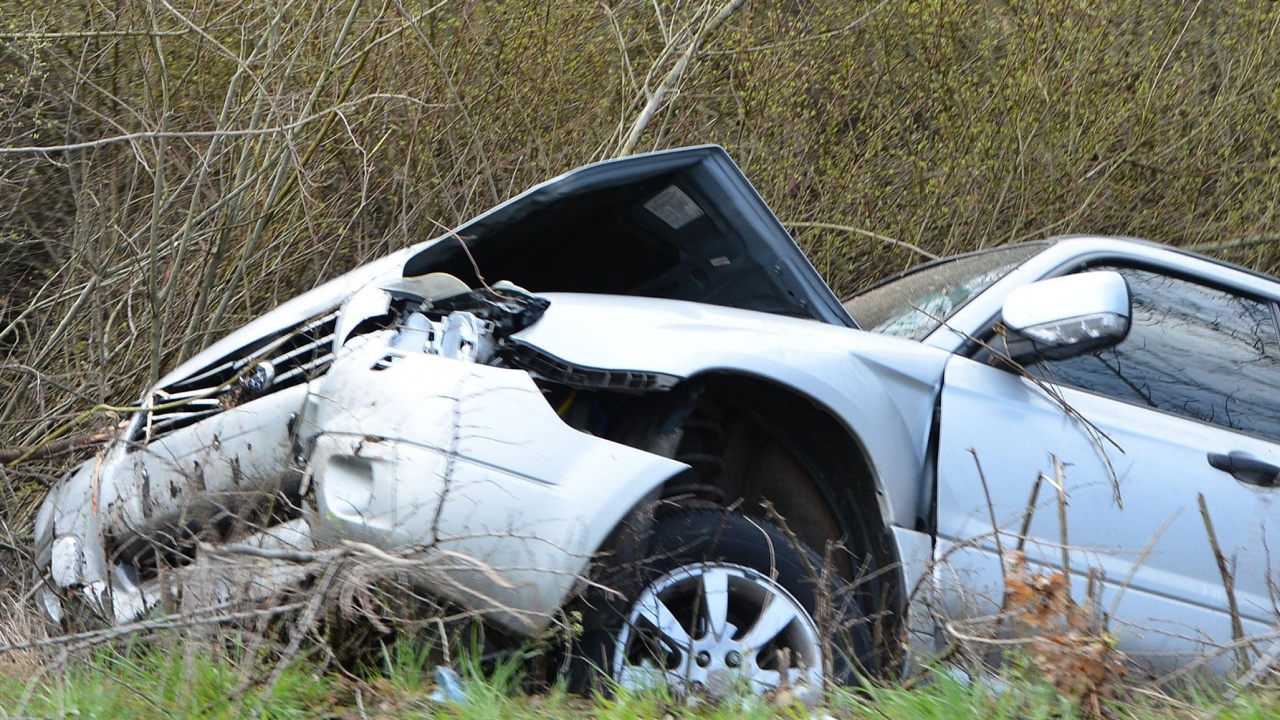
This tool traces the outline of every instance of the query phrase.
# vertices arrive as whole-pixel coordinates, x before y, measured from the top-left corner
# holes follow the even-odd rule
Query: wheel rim
[[[772,579],[752,569],[728,563],[701,563],[683,566],[660,577],[642,591],[632,607],[628,620],[618,635],[613,664],[614,679],[625,688],[636,689],[659,686],[722,697],[737,692],[759,693],[781,687],[822,687],[823,649],[813,619],[791,594]]]

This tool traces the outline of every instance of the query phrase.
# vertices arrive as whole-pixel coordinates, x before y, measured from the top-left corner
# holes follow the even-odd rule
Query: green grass
[[[27,677],[11,670],[0,682],[0,713],[7,717],[28,716],[63,718],[196,718],[213,720],[250,717],[279,719],[323,717],[332,714],[341,695],[336,680],[303,663],[287,667],[273,683],[268,683],[274,667],[242,650],[218,651],[210,647],[189,648],[187,653],[180,644],[168,647],[132,645],[97,649],[59,669],[53,664],[33,670]]]
[[[379,660],[358,676],[324,668],[318,661],[305,659],[278,670],[274,661],[234,644],[160,642],[101,647],[59,669],[52,664],[22,669],[11,668],[0,677],[0,715],[60,718],[464,718],[621,720],[690,717],[708,720],[799,720],[814,717],[892,720],[1049,720],[1088,717],[1033,677],[1004,678],[1000,690],[940,673],[916,688],[874,687],[859,692],[840,690],[831,693],[822,707],[812,709],[771,699],[749,698],[692,705],[659,692],[618,692],[615,696],[590,699],[573,696],[556,686],[533,693],[526,690],[520,656],[481,665],[465,658],[458,663],[467,696],[461,703],[433,700],[433,672],[439,659],[430,646],[401,643],[384,649]],[[1134,691],[1107,708],[1109,717],[1178,720],[1207,717],[1216,710],[1226,720],[1260,720],[1280,713],[1280,695],[1260,688],[1224,703],[1212,692],[1201,689],[1175,699]]]

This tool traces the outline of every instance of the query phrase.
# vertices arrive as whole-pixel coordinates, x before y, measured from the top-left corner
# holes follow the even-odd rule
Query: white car
[[[439,238],[387,256],[289,301],[188,360],[145,393],[129,427],[102,454],[59,482],[42,508],[35,527],[45,609],[57,619],[75,605],[116,623],[135,619],[178,591],[165,575],[219,544],[310,549],[342,543],[375,548],[440,569],[415,576],[419,589],[478,613],[517,637],[542,632],[565,605],[583,612],[575,657],[625,683],[666,681],[715,689],[746,679],[758,689],[847,678],[857,665],[886,668],[899,662],[912,599],[925,579],[943,611],[957,617],[994,612],[1003,597],[1001,554],[1019,546],[1033,569],[1069,568],[1079,598],[1090,574],[1112,630],[1132,656],[1150,659],[1185,657],[1269,631],[1278,616],[1268,547],[1280,540],[1275,483],[1280,472],[1280,281],[1150,242],[1100,237],[1074,237],[994,248],[928,264],[840,303],[722,148],[694,147],[598,163],[546,182]],[[1199,508],[1201,495],[1235,586],[1229,599]]]

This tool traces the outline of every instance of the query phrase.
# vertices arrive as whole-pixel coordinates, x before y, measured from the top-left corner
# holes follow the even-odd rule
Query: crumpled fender
[[[912,341],[810,321],[695,303],[647,298],[546,293],[551,304],[539,322],[515,335],[514,339],[570,363],[588,367],[654,373],[686,378],[714,372],[731,372],[755,376],[787,386],[826,409],[850,430],[866,450],[876,475],[883,517],[890,524],[913,528],[926,478],[928,438],[936,399],[948,353]]]
[[[343,350],[308,402],[302,433],[314,443],[310,458],[321,529],[336,536],[419,556],[428,574],[422,583],[507,628],[526,634],[542,630],[581,578],[589,560],[625,515],[656,487],[688,466],[575,430],[561,421],[527,373],[390,348],[378,332],[354,340]]]

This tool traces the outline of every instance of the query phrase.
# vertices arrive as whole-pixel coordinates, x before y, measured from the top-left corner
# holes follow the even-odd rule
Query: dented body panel
[[[341,356],[310,401],[303,431],[313,439],[310,463],[320,520],[325,532],[400,551],[420,549],[426,558],[442,558],[448,580],[437,589],[451,599],[486,613],[489,619],[511,630],[527,634],[542,630],[582,575],[591,556],[630,508],[652,489],[685,468],[682,464],[579,432],[561,422],[526,372],[459,362],[428,354],[392,352],[373,335],[367,343],[356,343]],[[475,563],[458,563],[461,556]]]
[[[538,323],[513,337],[518,342],[535,346],[561,359],[586,366],[661,373],[687,379],[719,372],[764,378],[794,390],[836,417],[866,448],[875,470],[881,512],[890,524],[910,527],[921,510],[917,489],[922,481],[931,419],[942,370],[950,355],[907,340],[861,332],[801,319],[770,318],[764,323],[759,313],[676,301],[618,297],[547,294],[552,304]]]
[[[96,602],[108,594],[111,600],[102,610],[118,622],[130,621],[160,600],[157,586],[139,582],[134,564],[110,560],[106,544],[123,553],[132,529],[171,533],[176,527],[204,522],[297,484],[300,474],[291,463],[290,418],[300,413],[308,387],[299,386],[219,414],[205,422],[181,429],[139,450],[117,441],[100,460],[84,464],[55,487],[41,509],[35,523],[39,559],[51,563],[54,538],[73,538],[78,549],[71,549],[69,540],[62,541],[63,567],[52,569],[54,580],[63,586],[80,587]],[[148,554],[142,545],[133,551]]]

